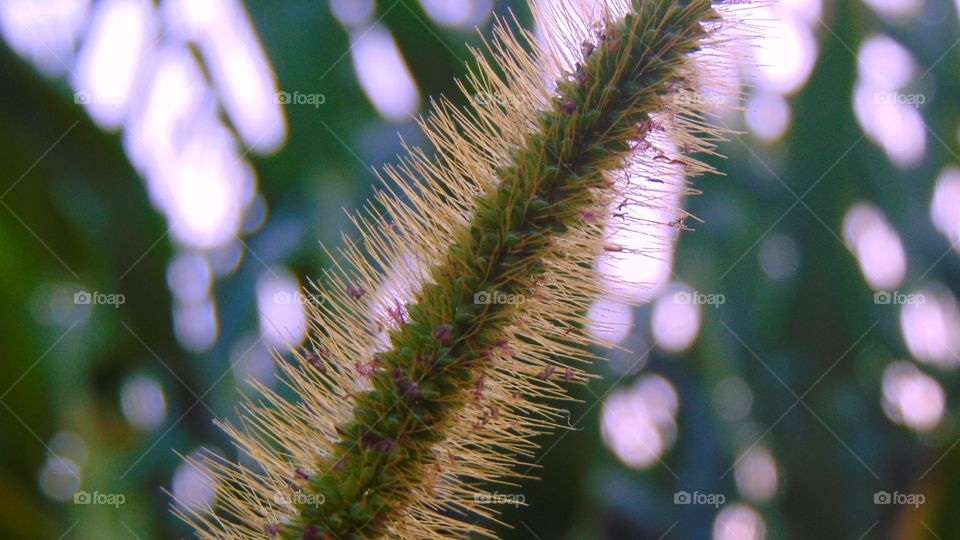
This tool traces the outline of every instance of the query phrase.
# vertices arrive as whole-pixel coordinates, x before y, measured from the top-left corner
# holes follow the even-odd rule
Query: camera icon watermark
[[[81,505],[105,505],[117,508],[125,503],[126,499],[125,495],[121,493],[102,493],[98,491],[90,492],[80,490],[75,493],[73,499],[74,504]]]
[[[121,294],[112,294],[102,293],[98,291],[90,292],[83,290],[79,290],[73,296],[73,302],[77,305],[111,305],[116,308],[125,303],[125,295]]]
[[[319,93],[302,93],[298,91],[291,92],[280,91],[275,94],[275,102],[280,105],[306,105],[318,108],[326,102],[326,98],[325,94]]]
[[[474,294],[474,304],[485,305],[495,304],[502,305],[519,305],[525,301],[524,295],[520,294],[508,294],[498,291],[482,291]]]
[[[675,505],[706,505],[718,508],[727,502],[724,494],[718,493],[703,493],[696,491],[692,493],[685,491],[679,491],[674,493],[673,500]]]
[[[907,294],[896,291],[891,292],[887,291],[880,291],[874,294],[874,303],[878,305],[920,305],[925,303],[926,299],[924,294],[915,293]]]
[[[511,505],[515,507],[524,506],[526,505],[524,494],[507,494],[496,492],[479,492],[474,495],[474,501],[479,504]]]
[[[674,294],[674,303],[682,305],[707,305],[717,308],[725,303],[725,295],[718,293],[707,294],[696,291],[681,291]]]
[[[885,491],[879,491],[874,494],[874,504],[879,505],[893,505],[912,506],[918,508],[925,503],[925,494],[901,493],[896,491],[892,493]]]

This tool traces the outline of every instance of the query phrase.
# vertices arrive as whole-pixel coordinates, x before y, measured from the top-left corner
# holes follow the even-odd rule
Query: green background
[[[960,257],[931,225],[928,212],[935,176],[944,165],[956,162],[960,95],[958,20],[952,2],[928,0],[924,12],[945,14],[929,23],[889,26],[859,2],[828,2],[816,33],[821,51],[809,82],[791,98],[792,126],[780,142],[765,146],[746,133],[721,147],[728,159],[715,163],[725,174],[695,180],[703,194],[689,200],[688,210],[705,221],[680,237],[674,273],[700,290],[723,294],[728,301],[718,309],[706,309],[699,339],[688,352],[675,356],[653,348],[640,375],[659,372],[673,382],[680,396],[677,443],[662,458],[665,465],[635,472],[620,464],[600,441],[598,397],[634,381],[600,364],[594,369],[605,378],[578,392],[584,403],[570,411],[576,430],[545,439],[540,479],[519,487],[530,507],[504,511],[514,529],[497,528],[507,538],[710,538],[715,509],[672,504],[676,490],[724,493],[729,503],[739,499],[730,468],[744,433],[763,436],[779,467],[779,491],[772,501],[756,507],[766,520],[769,538],[960,538],[956,405],[957,373],[928,369],[947,391],[947,414],[937,431],[921,437],[889,421],[880,408],[880,375],[886,362],[907,357],[895,310],[875,305],[855,259],[838,238],[843,215],[852,203],[867,199],[881,208],[901,235],[910,260],[905,288],[936,280],[960,291]],[[215,347],[200,355],[185,352],[174,338],[165,269],[172,253],[165,220],[150,206],[143,183],[127,162],[118,136],[100,131],[74,102],[66,82],[44,78],[6,47],[0,47],[0,189],[5,190],[0,220],[0,382],[0,426],[0,538],[177,538],[191,533],[169,513],[168,489],[180,457],[201,446],[232,448],[211,418],[233,418],[240,397],[234,377],[220,377],[228,367],[230,345],[257,326],[254,285],[264,265],[285,265],[301,278],[318,276],[329,263],[317,243],[335,246],[348,223],[342,208],[357,209],[377,183],[371,168],[390,162],[401,149],[397,135],[422,143],[413,123],[391,124],[380,119],[360,90],[349,60],[339,61],[350,43],[325,2],[256,1],[246,3],[282,88],[325,94],[321,107],[288,107],[288,143],[274,156],[253,159],[270,212],[263,228],[245,241],[255,256],[245,256],[236,272],[215,283],[221,334]],[[913,52],[922,71],[931,66],[936,95],[920,110],[930,132],[922,163],[905,171],[891,166],[882,150],[862,136],[850,103],[856,72],[855,44],[874,32],[888,32]],[[477,33],[437,27],[414,0],[379,1],[376,14],[396,38],[423,95],[460,98],[452,79],[466,74],[467,43],[478,44]],[[125,494],[121,507],[75,505],[48,499],[37,486],[49,438],[63,429],[79,434],[89,447],[81,488]],[[46,324],[37,315],[38,298],[57,284],[76,283],[124,294],[128,301],[118,309],[101,306],[75,327]],[[159,379],[169,405],[164,426],[146,434],[129,427],[119,408],[119,387],[128,376],[144,372]],[[787,281],[768,280],[757,262],[755,242],[769,231],[790,235],[801,252],[799,271]],[[711,391],[717,381],[734,373],[748,382],[754,394],[753,415],[738,424],[721,419],[712,408]],[[927,502],[920,509],[872,504],[874,492],[924,493]],[[637,336],[643,334],[650,308],[636,308]],[[68,134],[41,161],[37,159],[67,130]]]

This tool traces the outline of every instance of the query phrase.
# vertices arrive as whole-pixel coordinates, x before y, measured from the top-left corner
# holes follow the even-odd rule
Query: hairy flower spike
[[[588,347],[596,342],[582,330],[590,302],[605,288],[593,269],[602,255],[626,249],[606,244],[610,228],[643,227],[620,212],[628,205],[665,205],[661,179],[711,170],[689,154],[711,152],[720,134],[705,122],[697,100],[675,100],[676,93],[700,88],[692,54],[718,46],[724,20],[708,0],[608,0],[608,9],[594,19],[578,0],[558,1],[536,14],[539,23],[561,32],[551,46],[540,45],[531,34],[498,24],[486,55],[475,51],[478,66],[461,87],[466,95],[487,96],[465,111],[442,98],[421,126],[436,155],[412,147],[398,165],[386,167],[387,187],[356,221],[364,238],[360,245],[351,243],[340,253],[346,261],[327,276],[322,305],[311,305],[310,353],[296,355],[300,362],[279,364],[300,402],[293,404],[261,385],[265,404],[247,404],[242,426],[223,426],[259,467],[252,469],[210,454],[198,461],[218,479],[218,509],[176,508],[206,538],[443,538],[492,533],[470,515],[494,519],[498,512],[475,497],[484,482],[518,476],[517,465],[535,455],[534,436],[568,424],[568,413],[552,404],[565,398],[564,384],[590,379],[580,366],[593,358]],[[628,167],[640,167],[638,178],[658,179],[653,186],[622,181]],[[558,75],[555,88],[544,86],[544,70]]]

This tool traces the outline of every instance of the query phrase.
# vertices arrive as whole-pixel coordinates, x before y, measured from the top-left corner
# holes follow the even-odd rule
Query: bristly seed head
[[[473,500],[476,480],[506,481],[519,475],[514,457],[533,455],[546,418],[560,418],[558,407],[543,397],[559,397],[557,382],[586,383],[591,377],[562,363],[591,361],[590,345],[599,345],[585,330],[590,303],[607,289],[595,270],[606,250],[624,249],[607,241],[610,232],[637,226],[625,204],[664,205],[665,183],[688,194],[681,174],[696,175],[710,170],[689,155],[711,150],[720,133],[705,125],[703,107],[670,97],[670,88],[697,89],[692,53],[724,41],[711,35],[723,25],[709,0],[606,0],[610,7],[601,20],[556,0],[532,6],[543,28],[556,33],[549,46],[501,28],[488,48],[494,59],[477,54],[477,67],[463,86],[475,106],[463,112],[444,99],[421,125],[435,157],[414,149],[384,173],[393,188],[358,218],[362,240],[348,245],[322,291],[324,302],[310,305],[312,351],[301,362],[281,363],[290,389],[302,396],[295,405],[273,390],[264,389],[266,405],[248,404],[241,427],[226,427],[243,453],[258,460],[255,471],[214,456],[203,462],[219,481],[215,516],[181,505],[175,509],[207,539],[279,537],[293,539],[456,538],[493,535],[476,519],[451,510],[468,507],[489,518],[497,512]],[[271,496],[296,489],[324,504],[278,502]],[[546,73],[558,74],[554,84],[544,84]],[[622,181],[623,177],[650,178],[649,182]],[[497,96],[479,103],[475,96]]]

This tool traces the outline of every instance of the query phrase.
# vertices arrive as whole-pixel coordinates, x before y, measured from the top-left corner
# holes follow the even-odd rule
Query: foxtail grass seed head
[[[240,465],[212,453],[193,461],[217,479],[216,508],[174,507],[202,538],[282,538],[293,539],[436,538],[488,535],[498,513],[485,484],[521,476],[536,455],[535,436],[569,424],[561,405],[569,385],[587,381],[594,340],[583,330],[589,305],[608,286],[594,270],[602,256],[629,248],[609,244],[611,230],[645,226],[622,217],[624,204],[662,205],[662,179],[703,174],[711,169],[692,156],[710,154],[722,133],[706,121],[707,100],[687,99],[703,86],[703,67],[720,59],[729,22],[708,0],[612,0],[596,15],[579,2],[558,0],[532,6],[539,25],[555,33],[546,46],[512,23],[499,22],[484,50],[473,52],[478,65],[459,86],[467,96],[485,96],[463,109],[440,97],[421,126],[433,152],[408,146],[406,155],[383,171],[384,189],[355,220],[362,239],[347,243],[319,287],[326,302],[312,305],[308,350],[294,353],[295,362],[279,361],[287,384],[298,397],[293,403],[260,384],[261,401],[244,404],[240,425],[222,425],[255,465]],[[637,185],[624,178],[638,166],[651,181]],[[690,191],[684,178],[677,190]]]

